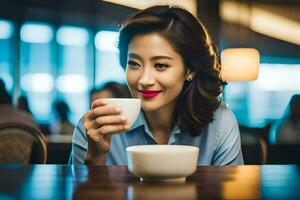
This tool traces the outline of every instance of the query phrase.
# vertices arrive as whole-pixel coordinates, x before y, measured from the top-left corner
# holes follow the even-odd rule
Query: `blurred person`
[[[242,165],[243,161],[238,123],[233,113],[221,102],[222,82],[220,74],[221,68],[216,51],[204,25],[186,10],[177,7],[163,6],[154,6],[138,12],[127,21],[120,30],[119,39],[119,56],[120,64],[126,72],[127,84],[130,90],[132,97],[141,99],[141,105],[142,109],[136,122],[130,127],[125,116],[121,116],[120,108],[107,105],[107,99],[98,99],[94,101],[90,111],[88,111],[78,123],[74,131],[71,156],[71,163],[76,164],[107,165],[127,165],[126,148],[135,145],[159,144],[196,146],[200,148],[200,152],[197,165]]]
[[[24,111],[16,109],[13,105],[11,96],[6,89],[4,81],[0,79],[0,125],[14,123],[24,124],[28,126],[32,127],[38,130],[39,130],[38,124],[34,120],[31,115]]]
[[[131,97],[130,92],[127,86],[116,82],[107,82],[109,83],[105,83],[102,87],[97,88],[93,88],[90,92],[90,105],[92,105],[92,102],[100,98],[129,98]]]
[[[70,109],[68,105],[65,101],[59,100],[61,101],[57,101],[53,104],[53,108],[55,113],[55,118],[53,122],[50,125],[51,132],[54,134],[65,135],[72,135],[73,133],[74,127],[72,123],[71,123],[69,119]]]
[[[271,129],[270,136],[270,141],[273,145],[274,143],[281,144],[300,144],[300,94],[296,94],[291,97],[291,98],[287,106],[285,113],[280,120],[279,120],[275,123]]]
[[[25,111],[31,114],[32,114],[32,113],[29,106],[28,100],[26,96],[20,96],[17,101],[17,108],[21,110]]]

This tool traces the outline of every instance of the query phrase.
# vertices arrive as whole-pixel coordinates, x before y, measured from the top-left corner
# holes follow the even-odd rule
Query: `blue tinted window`
[[[13,88],[13,82],[14,84],[13,77],[13,64],[14,59],[13,48],[13,36],[14,28],[13,23],[7,20],[0,20],[0,78],[4,81],[6,85],[6,89],[11,92],[12,92]]]
[[[21,40],[20,49],[21,50],[20,57],[20,79],[21,93],[25,93],[28,98],[30,107],[34,116],[39,123],[45,123],[49,122],[49,116],[51,115],[52,103],[55,94],[54,87],[54,81],[56,70],[55,60],[54,53],[53,33],[53,29],[51,25],[44,23],[28,22],[23,24],[20,31],[20,36]]]
[[[225,87],[225,97],[226,101],[237,117],[240,124],[251,126],[263,126],[270,121],[280,118],[284,113],[284,111],[292,95],[300,92],[300,80],[299,76],[300,72],[300,64],[272,64],[264,63],[260,65],[260,72],[257,81],[236,83],[232,82]]]
[[[110,81],[114,81],[122,83],[125,83],[125,74],[119,63],[118,56],[118,50],[116,47],[118,35],[118,32],[106,31],[99,31],[96,35],[95,39],[96,53],[96,62],[95,81],[96,85],[100,85],[106,82]]]
[[[91,42],[90,33],[88,29],[82,27],[68,26],[63,26],[58,29],[56,37],[57,42],[59,45],[59,58],[58,73],[55,82],[55,86],[58,93],[57,99],[64,99],[69,106],[72,112],[72,122],[76,123],[79,119],[88,109],[88,94],[90,88],[93,84],[93,69],[91,52],[93,51]]]

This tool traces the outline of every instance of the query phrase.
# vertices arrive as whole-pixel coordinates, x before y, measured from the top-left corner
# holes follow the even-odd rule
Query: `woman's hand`
[[[121,111],[118,107],[107,105],[107,99],[97,99],[92,103],[92,107],[90,111],[85,114],[83,118],[84,120],[84,127],[86,130],[88,138],[88,148],[87,155],[85,160],[86,164],[104,164],[105,158],[106,153],[109,152],[111,139],[112,134],[120,133],[125,131],[129,129],[130,127],[125,116],[120,115]]]

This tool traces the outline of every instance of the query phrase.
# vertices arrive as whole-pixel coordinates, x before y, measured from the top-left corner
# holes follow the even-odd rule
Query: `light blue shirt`
[[[198,165],[215,165],[219,166],[228,165],[239,165],[243,164],[243,158],[241,148],[241,143],[239,130],[237,121],[234,115],[225,105],[221,104],[218,109],[214,113],[214,120],[206,126],[206,127],[199,136],[194,137],[187,133],[181,133],[177,126],[174,128],[170,136],[168,143],[170,145],[187,145],[199,147],[200,151],[198,161]],[[143,113],[141,112],[138,118],[131,128],[126,132],[118,134],[113,134],[111,142],[110,150],[107,155],[105,163],[107,165],[127,165],[126,152],[126,147],[136,145],[157,144],[157,142],[149,129]],[[86,132],[83,125],[83,119],[80,119],[74,131],[72,144],[72,148],[70,160],[70,164],[84,164],[88,146]]]

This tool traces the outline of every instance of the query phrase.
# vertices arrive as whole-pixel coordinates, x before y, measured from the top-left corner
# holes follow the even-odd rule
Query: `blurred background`
[[[118,52],[116,47],[118,32],[121,23],[137,9],[148,5],[123,5],[107,1],[93,0],[0,0],[0,78],[5,81],[6,88],[12,96],[14,105],[16,105],[19,97],[24,95],[28,100],[28,105],[33,116],[45,134],[49,134],[55,130],[51,126],[55,120],[54,104],[58,101],[64,101],[69,108],[68,116],[71,124],[75,125],[79,119],[89,108],[90,90],[112,81],[122,84],[126,84],[124,73],[118,62]],[[273,125],[284,116],[288,109],[288,104],[292,96],[300,93],[300,0],[237,0],[233,1],[225,0],[186,0],[181,2],[207,26],[219,51],[229,48],[256,48],[260,53],[260,70],[258,80],[246,82],[230,82],[225,86],[224,97],[225,101],[237,117],[242,132],[247,131],[262,135],[268,144],[273,142],[270,133]],[[137,1],[142,4],[149,1]]]

